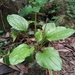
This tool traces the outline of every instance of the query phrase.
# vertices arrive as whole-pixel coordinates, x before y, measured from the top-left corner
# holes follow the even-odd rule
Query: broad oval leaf
[[[42,33],[39,29],[35,34],[36,41],[39,42],[42,40]]]
[[[75,30],[68,28],[60,26],[56,27],[55,24],[56,23],[48,23],[43,26],[43,30],[45,31],[45,38],[50,41],[58,40],[67,38],[68,37],[72,35],[75,31]]]
[[[48,33],[50,35],[47,35],[47,39],[50,41],[58,40],[67,38],[68,37],[72,35],[75,31],[75,30],[69,28],[61,27],[56,27],[53,31]]]
[[[26,31],[28,27],[28,23],[27,20],[20,16],[15,14],[11,14],[13,15],[8,15],[7,18],[7,20],[12,27],[17,30]]]
[[[62,61],[59,55],[58,51],[57,51],[52,47],[48,47],[44,49],[43,53],[40,53],[40,52],[36,54],[36,59],[38,64],[43,67],[49,69],[56,71],[58,71],[62,69]]]
[[[30,48],[29,46],[25,44],[22,44],[20,45],[13,50],[9,56],[9,60],[11,65],[15,65],[24,61],[26,57],[30,56],[30,54],[34,51],[34,47]]]

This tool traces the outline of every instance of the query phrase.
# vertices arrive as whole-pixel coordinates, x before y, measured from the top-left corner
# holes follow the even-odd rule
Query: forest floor
[[[63,67],[61,71],[60,70],[59,75],[75,75],[75,35],[72,36],[64,40],[59,41],[55,41],[51,43],[52,42],[48,43],[48,46],[52,46],[56,49],[57,49],[59,53],[61,58],[62,58],[63,63]],[[0,75],[23,75],[24,72],[24,75],[48,75],[48,74],[45,69],[44,69],[37,64],[36,61],[35,61],[33,65],[31,67],[27,65],[29,64],[25,62],[24,62],[16,66],[22,70],[19,70],[13,66],[10,66],[9,64],[9,67],[3,63],[0,64]],[[17,43],[21,43],[24,42],[24,38],[20,38],[22,39],[17,40]],[[5,39],[4,38],[0,38],[0,41],[4,41],[9,39],[9,37]],[[2,49],[4,49],[8,47],[9,46],[6,45],[2,46],[1,50]],[[11,48],[14,43],[15,46],[14,42],[13,44],[11,42],[10,47],[11,45]],[[6,34],[7,36],[7,33]]]
[[[62,70],[60,71],[58,75],[75,75],[75,35],[74,33],[71,37],[67,38],[64,40],[57,41],[51,42],[48,43],[48,46],[52,46],[57,50],[58,50],[59,53],[61,58],[62,58],[63,64]],[[35,60],[33,64],[32,63],[30,67],[28,64],[30,63],[24,62],[15,66],[13,66],[9,65],[9,66],[3,63],[2,64],[2,60],[0,57],[0,75],[24,75],[22,74],[27,75],[50,75],[46,72],[48,71],[44,69],[37,64]],[[10,36],[10,32],[12,30],[8,29],[9,31],[5,31],[5,32],[0,34],[0,45],[1,45],[2,44],[2,46],[0,46],[0,51],[1,50],[4,51],[4,50],[9,48],[11,50],[14,45],[16,44],[20,44],[26,42],[24,43],[29,43],[25,40],[27,39],[23,37],[22,36],[21,34],[16,41],[17,42],[13,42],[12,44],[12,40]],[[5,4],[3,6],[1,2],[0,6],[0,29],[3,29],[4,31],[5,28],[2,24],[5,24],[2,22],[1,24],[1,22],[2,20],[3,22],[2,18],[2,17],[6,18],[3,16],[7,16],[5,15],[10,13],[8,12],[10,9],[9,10],[10,6],[11,5]],[[12,13],[12,9],[10,12]],[[2,34],[3,37],[1,37]],[[75,21],[74,19],[73,21]]]

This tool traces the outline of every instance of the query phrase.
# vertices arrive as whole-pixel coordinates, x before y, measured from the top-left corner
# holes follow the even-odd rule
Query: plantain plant
[[[49,69],[55,71],[60,71],[62,68],[62,61],[57,50],[56,50],[52,47],[45,47],[42,51],[41,49],[44,45],[46,42],[51,41],[49,42],[54,41],[64,39],[68,37],[74,33],[75,31],[75,30],[68,28],[67,28],[60,26],[56,27],[55,24],[56,23],[47,23],[43,25],[42,24],[42,29],[37,29],[35,33],[34,34],[36,41],[36,45],[30,45],[32,46],[23,43],[23,44],[18,45],[17,47],[13,49],[9,56],[9,60],[11,65],[16,65],[24,61],[25,61],[26,58],[32,54],[36,53],[35,54],[34,58],[35,57],[37,62],[41,67]],[[19,31],[21,31],[25,33],[26,34],[27,34],[29,25],[28,21],[24,18],[16,14],[10,14],[12,15],[8,15],[7,18],[8,23],[15,29]]]
[[[13,30],[11,34],[14,42],[14,40],[15,40],[19,32],[20,30],[20,32],[24,32],[24,34],[28,36],[28,40],[29,38],[30,40],[29,35],[27,35],[30,23],[34,22],[35,27],[34,28],[34,34],[33,34],[35,39],[36,39],[35,45],[31,43],[32,44],[27,44],[23,43],[19,45],[13,49],[12,48],[12,52],[9,55],[9,61],[11,65],[16,65],[23,62],[24,61],[30,56],[31,56],[31,55],[35,57],[36,62],[42,67],[48,69],[50,71],[60,71],[62,68],[62,60],[59,55],[58,51],[56,50],[52,47],[47,47],[43,48],[43,51],[42,48],[48,41],[52,42],[53,41],[64,39],[72,35],[75,31],[75,30],[68,28],[60,26],[58,26],[56,27],[55,23],[44,23],[42,26],[42,28],[38,28],[37,30],[37,11],[38,13],[41,8],[48,0],[36,0],[33,2],[31,3],[35,6],[32,7],[31,5],[25,6],[23,10],[20,13],[20,15],[14,14],[8,15],[7,18],[8,23],[16,30],[14,31]],[[31,13],[34,12],[35,18],[35,20],[33,21],[28,21],[24,18],[21,16],[27,15]],[[18,32],[16,32],[17,29]],[[52,73],[49,74],[52,75]]]

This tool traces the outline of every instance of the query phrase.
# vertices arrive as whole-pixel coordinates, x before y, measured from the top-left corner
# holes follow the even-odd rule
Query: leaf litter
[[[57,41],[51,42],[48,43],[48,46],[52,46],[56,49],[57,49],[60,54],[61,57],[63,62],[63,67],[61,71],[60,70],[59,75],[74,75],[75,73],[75,35],[72,36],[64,40]],[[16,67],[15,69],[13,65],[12,67],[10,66],[8,66],[15,70],[14,72],[10,72],[9,74],[7,70],[7,74],[8,73],[7,75],[14,74],[13,75],[15,74],[15,71],[17,72],[18,70],[18,74],[16,74],[16,75],[20,74],[18,75],[24,75],[22,74],[27,75],[35,75],[33,74],[37,75],[41,75],[43,72],[43,75],[49,75],[47,74],[46,74],[46,70],[41,67],[40,68],[38,64],[37,66],[36,60],[32,66],[26,66],[26,64],[30,64],[25,62],[24,62],[20,64],[17,66],[20,70],[19,71]],[[15,44],[16,42],[16,44],[25,43],[29,44],[30,42],[31,40],[34,45],[35,43],[35,38],[33,37],[32,36],[29,42],[28,38],[26,36],[20,35],[16,41],[15,42],[15,43],[10,43],[10,47],[11,45],[12,47],[13,48]],[[6,65],[4,64],[2,59],[0,59],[1,60],[0,63],[2,63],[2,65]],[[7,40],[3,40],[1,41],[5,41]],[[46,47],[44,46],[45,47],[41,49],[43,49]],[[5,46],[6,48],[8,47],[6,46]],[[7,39],[9,38],[8,36]],[[1,69],[3,69],[2,67]],[[7,69],[6,67],[5,69]]]

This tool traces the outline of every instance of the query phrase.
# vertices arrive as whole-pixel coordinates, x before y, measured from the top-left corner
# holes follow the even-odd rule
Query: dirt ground
[[[56,45],[56,50],[57,48],[59,52],[63,62],[63,67],[61,71],[60,70],[59,75],[75,75],[75,34],[74,36],[61,41],[57,42]],[[57,45],[58,45],[58,46],[57,47]],[[58,47],[59,47],[59,48],[58,49]]]
[[[75,75],[75,35],[72,36],[64,40],[54,42],[50,43],[49,42],[49,46],[52,46],[56,48],[54,49],[57,49],[59,51],[60,55],[61,59],[62,57],[63,64],[63,68],[62,69],[59,73],[59,75]],[[26,68],[24,69],[25,70],[24,73],[25,71],[24,75],[49,75],[45,72],[47,71],[41,67],[35,62],[34,63],[31,67],[27,66],[27,63],[24,62],[24,64],[23,62],[21,67],[21,64],[20,67],[23,68],[22,65],[23,66],[26,66]],[[0,75],[23,75],[21,71],[17,70],[16,71],[13,67],[11,68],[6,65],[2,64],[0,64]]]

